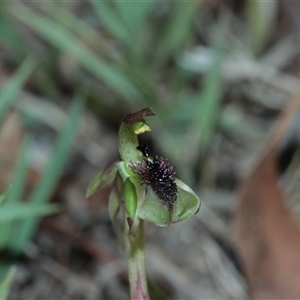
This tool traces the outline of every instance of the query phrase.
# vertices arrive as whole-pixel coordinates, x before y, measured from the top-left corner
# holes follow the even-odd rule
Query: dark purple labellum
[[[168,207],[169,211],[173,211],[173,206],[177,198],[177,187],[174,181],[175,179],[175,174],[174,167],[169,164],[168,160],[162,157],[156,157],[152,161],[148,160],[143,160],[137,164],[130,166],[133,171],[138,174],[141,180],[141,184],[150,186],[160,200],[161,200],[162,204]]]

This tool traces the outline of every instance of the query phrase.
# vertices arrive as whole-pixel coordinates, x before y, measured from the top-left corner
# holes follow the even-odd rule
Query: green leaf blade
[[[192,27],[192,23],[195,15],[200,4],[200,1],[188,2],[179,2],[174,2],[173,13],[171,14],[171,18],[166,28],[163,32],[162,38],[156,55],[158,64],[164,63],[169,57],[173,55],[186,43],[187,39],[192,37],[191,31]]]
[[[110,34],[116,38],[118,40],[128,45],[130,40],[131,42],[131,36],[128,30],[115,9],[109,4],[112,4],[105,1],[97,1],[89,0],[92,5],[99,19],[103,24]]]
[[[105,62],[104,60],[82,44],[74,35],[71,31],[47,17],[43,16],[21,4],[14,4],[10,10],[11,14],[19,20],[34,30],[50,43],[58,48],[62,51],[69,53],[75,57],[85,69],[89,71],[97,77],[105,82],[112,90],[117,92],[129,102],[133,102],[141,97],[140,93],[132,82],[115,67]]]
[[[114,3],[119,13],[124,21],[132,33],[136,32],[136,28],[139,28],[142,24],[142,23],[145,18],[147,13],[149,12],[153,5],[155,1],[150,0],[148,1],[138,1],[130,2],[122,0],[120,1],[114,1]]]
[[[60,175],[67,160],[67,154],[75,137],[83,109],[83,103],[80,99],[76,98],[72,105],[66,124],[59,136],[53,153],[52,158],[40,180],[38,183],[37,187],[30,196],[28,202],[34,205],[41,205],[47,201]],[[38,220],[35,218],[25,220],[20,224],[19,231],[19,236],[18,240],[15,240],[12,246],[14,252],[18,254],[22,252],[24,248],[32,237],[38,224]]]
[[[0,90],[0,122],[1,122],[9,106],[18,94],[31,73],[36,65],[35,61],[30,57],[29,56],[23,63],[7,84]]]
[[[3,211],[1,210],[14,205],[18,208],[20,208],[16,206],[22,199],[24,188],[25,188],[27,171],[27,165],[28,161],[27,160],[29,152],[32,146],[29,144],[29,140],[26,140],[22,148],[21,153],[16,165],[16,170],[14,171],[14,175],[11,186],[7,195],[7,199],[1,209],[0,213]],[[0,249],[9,248],[10,243],[16,238],[15,232],[14,230],[18,228],[18,224],[16,224],[13,220],[10,222],[8,221],[0,227]]]
[[[8,270],[7,274],[6,275],[2,281],[0,283],[0,298],[1,300],[5,300],[8,298],[9,294],[10,287],[14,278],[14,277],[16,273],[16,268],[15,266],[11,266]],[[4,269],[6,269],[5,267]]]
[[[6,205],[1,207],[0,212],[0,222],[4,227],[6,222],[10,222],[17,221],[24,219],[28,219],[39,216],[43,216],[59,212],[61,209],[61,207],[57,205],[51,204],[39,204],[39,205],[27,203],[20,203],[16,205]]]

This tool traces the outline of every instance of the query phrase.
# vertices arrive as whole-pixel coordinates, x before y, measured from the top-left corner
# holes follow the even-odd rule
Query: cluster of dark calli
[[[175,174],[174,167],[170,164],[166,158],[156,156],[152,159],[144,159],[137,163],[130,166],[133,171],[138,174],[143,185],[150,186],[157,196],[161,201],[163,205],[167,206],[169,211],[173,211],[173,206],[177,198],[177,187],[174,181],[175,179]]]

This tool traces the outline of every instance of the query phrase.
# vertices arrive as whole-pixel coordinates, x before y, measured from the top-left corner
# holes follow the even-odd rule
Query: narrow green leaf
[[[5,226],[7,221],[8,222],[17,221],[23,219],[28,219],[25,221],[35,220],[35,217],[47,215],[54,213],[59,212],[61,208],[57,205],[51,204],[44,204],[22,203],[17,203],[19,204],[6,205],[1,207],[0,212],[0,222],[1,226]],[[15,235],[14,238],[18,240],[18,236]]]
[[[1,88],[0,93],[0,122],[1,122],[9,106],[18,94],[24,84],[33,70],[36,64],[33,59],[30,57],[28,57],[13,76],[5,86]]]
[[[11,186],[9,186],[0,196],[0,208],[2,204],[3,204],[11,190]]]
[[[54,151],[52,158],[45,171],[37,187],[29,199],[34,203],[41,203],[45,202],[48,197],[51,193],[56,183],[57,179],[60,175],[67,160],[67,156],[70,148],[76,135],[79,124],[80,119],[83,111],[83,101],[77,97],[73,101],[66,124],[58,138]]]
[[[15,275],[16,271],[16,267],[12,266],[9,270],[7,274],[3,280],[1,281],[0,286],[0,298],[1,300],[5,300],[8,298],[10,287]]]
[[[96,51],[117,55],[117,52],[114,47],[110,46],[110,44],[105,41],[100,34],[96,32],[93,28],[86,23],[68,10],[62,5],[54,2],[46,2],[45,5],[45,12],[56,20],[65,27],[69,29],[83,40],[93,47]]]
[[[20,156],[17,162],[16,167],[16,168],[12,182],[12,187],[10,192],[8,196],[8,201],[6,201],[10,204],[14,203],[18,203],[18,201],[22,199],[24,188],[25,188],[27,171],[28,159],[29,152],[31,151],[32,147],[32,143],[31,139],[27,138],[24,143],[20,152]]]
[[[204,83],[204,87],[199,97],[200,107],[198,111],[195,123],[198,124],[197,128],[198,135],[196,132],[195,140],[197,141],[198,151],[200,151],[200,155],[203,155],[206,150],[218,118],[219,108],[222,93],[220,72],[221,64],[221,59],[220,54],[205,79]]]
[[[17,55],[22,57],[23,56],[28,54],[28,48],[25,41],[21,36],[15,29],[12,23],[9,19],[4,16],[0,16],[0,39],[1,43],[5,44],[10,47],[11,50]]]
[[[22,199],[23,193],[24,188],[26,183],[27,163],[28,154],[30,150],[31,146],[27,139],[22,148],[20,156],[16,165],[17,166],[11,186],[10,191],[8,195],[5,203],[2,207],[2,210],[9,206],[16,204]],[[11,240],[15,239],[17,235],[14,235],[14,229],[19,225],[12,222],[7,222],[0,227],[0,249],[8,247]]]
[[[117,13],[117,12],[113,7],[110,2],[104,1],[96,1],[90,0],[90,2],[94,8],[95,11],[100,21],[105,27],[111,35],[115,37],[119,42],[122,42],[128,45],[132,40],[132,38],[128,29],[125,25],[125,24],[120,18],[120,17]],[[126,4],[130,5],[130,3]]]
[[[186,143],[191,151],[188,159],[190,162],[195,160],[196,156],[204,154],[208,146],[218,118],[219,111],[222,92],[221,72],[221,68],[225,53],[222,50],[223,42],[227,33],[228,23],[228,17],[226,14],[218,26],[220,29],[216,37],[214,49],[215,58],[211,68],[206,75],[204,79],[204,83],[202,89],[198,95],[196,95],[198,105],[194,107],[194,112],[191,118],[190,124],[190,128],[187,132],[187,139]]]
[[[163,63],[171,56],[175,54],[175,52],[184,47],[185,43],[189,39],[193,36],[192,27],[194,17],[198,10],[201,1],[196,1],[188,2],[184,1],[180,1],[174,3],[173,11],[171,12],[171,16],[170,20],[162,34],[161,42],[159,43],[157,52],[156,56],[159,63]]]
[[[260,1],[246,0],[246,13],[248,22],[249,30],[250,28],[251,45],[254,52],[259,52],[265,44],[270,35],[270,33],[277,16],[277,11],[278,3],[270,1],[271,2]]]
[[[46,202],[50,195],[60,175],[67,160],[67,155],[76,134],[83,108],[83,103],[80,99],[76,98],[73,103],[66,124],[58,138],[51,160],[37,185],[37,187],[29,198],[29,203],[38,205]],[[22,252],[24,248],[33,235],[36,229],[38,223],[38,219],[28,219],[23,222],[20,227],[18,240],[15,240],[14,247],[15,252],[18,253]]]
[[[45,39],[58,48],[63,51],[68,52],[78,59],[82,66],[100,79],[104,81],[108,86],[131,102],[140,98],[140,94],[132,82],[127,79],[118,69],[111,64],[108,64],[93,52],[83,45],[79,39],[74,36],[74,34],[56,22],[52,21],[51,19],[40,14],[19,3],[11,6],[10,11],[12,15],[33,29]]]
[[[131,32],[135,33],[136,32],[136,28],[140,28],[141,24],[146,16],[146,15],[150,10],[152,8],[155,1],[151,0],[146,1],[140,0],[132,2],[130,2],[126,0],[115,0],[113,1],[119,13],[126,24],[131,31]]]

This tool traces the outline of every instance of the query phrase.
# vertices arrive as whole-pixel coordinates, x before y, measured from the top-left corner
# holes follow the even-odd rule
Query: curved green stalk
[[[132,300],[149,300],[148,290],[147,285],[145,268],[144,247],[144,223],[142,219],[136,220],[138,223],[135,232],[134,236],[130,232],[130,225],[125,217],[125,222],[124,241],[127,263],[130,288],[130,296]]]

